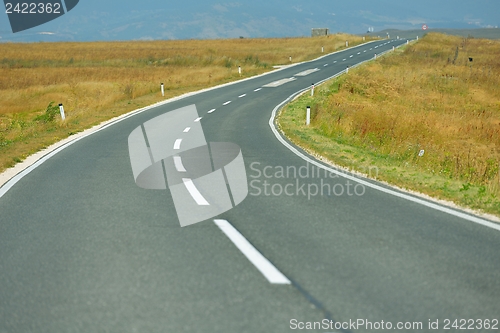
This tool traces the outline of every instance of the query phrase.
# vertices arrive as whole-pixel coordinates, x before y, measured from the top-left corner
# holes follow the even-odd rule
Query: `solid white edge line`
[[[271,117],[268,124],[277,139],[287,148],[296,155],[305,161],[322,169],[333,173],[371,188],[422,205],[478,224],[500,231],[500,225],[483,219],[479,217],[471,215],[431,202],[403,193],[374,184],[363,179],[358,178],[324,165],[315,160],[310,157],[303,154],[296,148],[287,142],[281,135],[274,125],[274,123],[277,111],[285,104],[298,95],[310,89],[308,88],[304,88],[291,95],[275,107],[272,112]],[[317,83],[318,85],[342,74],[344,70],[332,76]],[[370,61],[370,59],[356,64],[356,67],[365,62]]]
[[[271,284],[291,284],[291,281],[282,273],[266,258],[236,229],[226,220],[216,219],[213,221],[219,228],[233,243],[243,254],[264,276]]]
[[[175,150],[179,150],[180,148],[180,144],[181,146],[182,139],[177,139],[174,143],[173,149]]]
[[[183,132],[186,133],[190,131],[191,127],[186,127]]]
[[[186,188],[198,205],[202,206],[206,206],[210,205],[202,195],[196,187],[191,179],[187,178],[182,178],[182,180]]]
[[[182,160],[180,156],[173,156],[174,163],[175,167],[178,172],[187,172],[187,171],[183,165]]]

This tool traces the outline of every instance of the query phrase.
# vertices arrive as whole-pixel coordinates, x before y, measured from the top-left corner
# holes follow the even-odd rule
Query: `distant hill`
[[[416,36],[422,37],[425,33],[434,32],[442,33],[450,35],[461,36],[466,37],[471,36],[475,38],[500,39],[500,28],[479,28],[477,29],[430,29],[426,30],[418,29],[408,30],[386,29],[378,32],[366,33],[361,35],[376,36],[385,37],[388,33],[390,37],[394,37],[398,36],[401,38],[416,38]]]
[[[71,12],[43,25],[15,34],[11,32],[7,16],[4,11],[0,11],[0,41],[28,42],[37,41],[80,41],[125,40],[188,39],[215,39],[220,38],[310,36],[311,28],[329,28],[331,33],[340,32],[360,34],[372,29],[379,32],[388,29],[412,30],[420,28],[424,23],[433,29],[451,28],[462,29],[500,26],[500,1],[494,0],[421,0],[417,1],[383,0],[372,1],[366,0],[351,0],[346,2],[326,0],[317,0],[306,2],[302,0],[256,0],[243,2],[239,0],[234,0],[226,2],[215,0],[168,1],[163,0],[82,0]]]

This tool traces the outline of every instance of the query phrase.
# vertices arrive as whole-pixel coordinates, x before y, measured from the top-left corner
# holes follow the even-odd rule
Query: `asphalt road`
[[[321,171],[292,152],[277,139],[268,123],[273,109],[296,92],[405,42],[394,40],[370,43],[266,75],[198,94],[141,112],[68,146],[21,179],[0,198],[0,333],[23,332],[286,332],[294,331],[339,332],[406,331],[402,329],[381,329],[389,323],[395,328],[399,323],[414,325],[410,331],[453,332],[453,320],[465,319],[471,331],[498,331],[500,296],[500,231],[396,195]],[[192,104],[196,106],[207,142],[230,142],[240,146],[247,172],[249,195],[239,205],[211,219],[181,228],[170,191],[142,189],[135,184],[129,155],[128,138],[133,129],[155,117]],[[291,282],[281,284],[271,283],[242,253],[214,222],[214,218],[227,221],[233,226]],[[335,323],[345,328],[298,329],[308,322]],[[373,329],[366,325],[353,326],[357,320],[371,321]],[[437,320],[439,329],[429,329],[429,323]]]

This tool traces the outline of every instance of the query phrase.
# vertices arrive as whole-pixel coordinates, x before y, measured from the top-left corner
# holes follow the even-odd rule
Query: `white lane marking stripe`
[[[271,87],[275,88],[276,87],[295,80],[297,79],[294,77],[290,78],[287,78],[272,82],[265,85],[262,87]]]
[[[215,108],[210,110],[206,113],[213,113],[216,109]]]
[[[350,58],[354,57],[352,56],[354,55],[350,55]]]
[[[225,106],[231,103],[231,101],[228,101],[222,104]]]
[[[361,52],[356,53],[359,55],[360,55]]]
[[[342,61],[346,61],[345,57]]]
[[[186,133],[190,131],[191,127],[186,127],[183,132]]]
[[[194,122],[199,122],[202,118],[203,117],[199,117],[195,119]]]
[[[247,258],[264,276],[271,284],[291,284],[290,280],[282,273],[250,243],[249,243],[247,239],[226,220],[221,220],[217,219],[213,221],[220,229],[233,243]]]
[[[295,76],[306,76],[310,74],[320,70],[319,68],[313,68],[315,69],[311,69],[303,71],[294,75]]]
[[[173,149],[178,150],[180,149],[180,144],[181,146],[182,139],[177,139],[174,143],[174,145]]]
[[[254,89],[254,92],[260,91],[262,88],[256,88],[258,89]]]
[[[183,165],[182,160],[180,156],[173,156],[174,163],[175,167],[178,172],[185,172],[187,171]]]
[[[246,94],[241,94],[243,95],[238,96],[238,98],[241,98],[246,96]]]
[[[379,191],[419,204],[469,221],[475,223],[500,231],[500,225],[478,217],[460,212],[447,207],[439,205],[435,203],[426,201],[416,197],[374,184],[324,165],[298,151],[296,148],[284,140],[274,125],[276,114],[278,109],[288,102],[294,97],[302,92],[306,91],[310,88],[306,88],[293,94],[287,99],[282,102],[273,109],[271,117],[268,123],[277,139],[293,153],[305,161],[325,170]],[[320,83],[325,82],[331,78],[331,77],[324,80]],[[339,76],[337,74],[332,77]]]
[[[365,52],[366,52],[366,50],[362,51]]]
[[[333,63],[336,63],[338,61],[333,61]]]
[[[324,64],[324,67],[328,66],[328,64]]]
[[[210,205],[198,190],[191,179],[187,178],[182,178],[184,184],[188,191],[191,195],[198,205],[206,206]]]

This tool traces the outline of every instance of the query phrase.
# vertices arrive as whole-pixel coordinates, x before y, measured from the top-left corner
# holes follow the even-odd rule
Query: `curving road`
[[[265,75],[207,91],[145,110],[69,145],[21,178],[0,188],[0,333],[23,332],[339,332],[404,331],[450,331],[454,319],[474,320],[469,331],[498,332],[500,297],[500,230],[496,224],[395,191],[377,183],[320,167],[298,150],[294,151],[269,125],[273,110],[296,93],[363,61],[407,42],[403,39],[369,43]],[[154,117],[194,104],[199,115],[192,121],[201,124],[207,142],[231,142],[241,148],[248,179],[248,195],[239,205],[213,218],[181,228],[170,190],[147,190],[136,185],[129,155],[128,137],[135,129]],[[164,144],[175,150],[177,136]],[[189,127],[181,123],[178,134]]]

